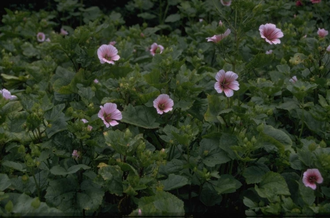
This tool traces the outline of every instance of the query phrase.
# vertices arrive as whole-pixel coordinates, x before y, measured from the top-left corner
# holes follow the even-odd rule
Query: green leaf
[[[219,96],[220,95],[209,95],[207,96],[208,104],[208,108],[205,114],[204,115],[204,119],[209,122],[219,123],[219,120],[218,118],[219,112],[224,108],[220,105],[224,105],[222,101]]]
[[[232,176],[231,175],[223,174],[225,175],[221,175],[221,176],[217,181],[213,182],[211,182],[214,186],[214,188],[217,192],[219,194],[233,193],[234,192],[239,188],[240,188],[242,184]]]
[[[205,138],[200,142],[200,148],[199,152],[201,156],[205,153],[204,157],[203,158],[203,162],[206,166],[211,167],[225,163],[229,161],[230,161],[230,159],[226,153],[219,148],[219,140],[216,138],[209,139]]]
[[[170,193],[161,191],[157,191],[155,195],[153,196],[147,197],[143,197],[138,200],[138,208],[141,209],[143,217],[144,216],[182,216],[185,214],[183,201],[178,198],[174,195]]]
[[[261,182],[263,177],[269,170],[267,166],[263,164],[258,164],[260,165],[254,166],[249,167],[244,170],[243,175],[246,179],[246,183],[248,184],[252,184]]]
[[[70,86],[69,85],[75,76],[75,73],[72,72],[60,66],[58,67],[57,68],[55,74],[51,79],[51,81],[50,81],[53,85],[54,90],[60,94],[70,94],[74,92]]]
[[[171,23],[179,21],[181,18],[180,14],[172,14],[168,16],[165,20],[165,22],[173,22]]]
[[[274,172],[268,171],[263,177],[259,185],[255,185],[255,189],[260,197],[266,198],[270,201],[272,202],[274,198],[278,195],[290,195],[290,193],[287,184],[285,180],[280,174]]]
[[[85,210],[91,210],[93,211],[99,208],[99,207],[102,203],[104,194],[104,192],[101,187],[97,185],[92,181],[88,179],[89,180],[84,180],[81,185],[81,191],[83,192],[78,192],[77,195],[77,199],[79,207]]]
[[[61,211],[56,208],[49,207],[46,203],[42,202],[37,203],[38,199],[39,198],[32,198],[27,195],[24,193],[18,197],[17,201],[14,206],[12,211],[14,214],[18,214],[21,216],[49,216],[50,214],[58,216],[59,215],[64,215]]]
[[[122,180],[123,172],[120,168],[119,166],[110,166],[106,165],[99,168],[98,173],[101,177],[103,181],[98,181],[101,183],[103,183],[103,185],[109,192],[117,195],[121,195],[123,192],[123,184]]]
[[[6,166],[19,171],[24,172],[26,171],[25,166],[23,163],[15,162],[6,160],[1,163],[3,164],[1,165]]]
[[[0,191],[3,191],[8,188],[11,184],[10,180],[6,174],[0,174]]]
[[[170,174],[167,179],[159,181],[164,185],[164,190],[167,191],[179,188],[191,183],[189,181],[186,177],[180,175]]]
[[[263,132],[262,131],[264,140],[271,143],[276,146],[283,152],[285,151],[283,150],[291,150],[292,142],[291,138],[284,132],[282,130],[276,129],[273,127],[269,125],[264,125]]]
[[[218,194],[216,190],[214,189],[213,185],[209,183],[205,183],[203,186],[201,193],[199,197],[200,201],[205,205],[209,207],[213,206],[216,204],[220,204],[222,200],[222,195]]]
[[[77,164],[79,165],[74,165],[67,169],[69,170],[67,170],[64,168],[60,166],[58,166],[58,165],[51,168],[50,172],[55,175],[64,175],[73,174],[77,172],[81,169],[85,170],[90,169],[90,167],[86,165],[82,164]]]
[[[131,105],[128,105],[122,113],[122,117],[123,117],[121,121],[122,122],[130,124],[147,129],[155,129],[159,127],[159,123],[157,122],[157,118],[156,113],[154,108],[149,108],[145,106],[137,106],[135,107]]]

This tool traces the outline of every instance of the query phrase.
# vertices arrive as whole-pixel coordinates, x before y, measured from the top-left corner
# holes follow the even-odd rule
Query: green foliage
[[[314,4],[308,0],[302,1],[302,6],[284,0],[274,1],[233,0],[230,6],[225,6],[218,0],[189,1],[169,0],[147,0],[111,1],[111,7],[97,6],[86,1],[70,0],[53,0],[41,11],[6,9],[0,28],[0,91],[0,216],[45,216],[52,214],[59,216],[212,216],[226,213],[237,216],[321,216],[330,214],[329,191],[330,153],[330,90],[330,60],[328,36],[318,37],[318,28],[330,29],[328,22],[330,2],[324,1]],[[221,69],[235,72],[238,76],[239,89],[230,97],[216,91],[214,85],[225,86],[228,81],[216,82],[215,76]],[[122,116],[117,125],[105,126],[98,111],[107,103],[115,103]],[[269,44],[260,35],[259,26],[268,23],[275,24],[284,34],[279,44]],[[97,52],[100,45],[113,44],[120,57],[114,64],[100,63]],[[306,169],[319,169],[324,181],[317,184],[315,191],[302,181]],[[170,111],[159,114],[154,106],[154,100],[161,94],[167,94],[175,103]],[[216,43],[206,39],[223,33],[230,28],[230,34]],[[163,46],[164,50],[158,49],[154,56],[149,52],[153,43]],[[17,98],[5,99],[6,89]],[[39,32],[45,33],[45,40],[36,39]],[[102,115],[105,121],[113,118],[107,112]],[[64,36],[61,27],[69,33]]]

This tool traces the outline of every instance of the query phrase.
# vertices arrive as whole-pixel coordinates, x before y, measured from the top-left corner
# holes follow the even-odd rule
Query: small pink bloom
[[[220,0],[221,4],[224,6],[230,6],[232,1],[233,0]]]
[[[98,83],[100,82],[96,79],[95,78],[93,82],[97,84]]]
[[[281,42],[279,38],[282,38],[284,35],[282,31],[280,29],[276,28],[276,25],[270,23],[266,23],[268,24],[262,25],[259,28],[261,38],[264,38],[266,42],[267,42],[270,44],[280,44]]]
[[[330,45],[329,45],[326,50],[328,52],[330,52]]]
[[[217,43],[219,42],[226,37],[231,33],[231,30],[229,29],[228,28],[225,32],[225,33],[217,35],[211,36],[213,37],[209,37],[205,38],[207,39],[207,42],[212,42]]]
[[[164,48],[162,45],[158,45],[157,43],[153,43],[150,48],[150,50],[149,50],[152,56],[153,56],[157,53],[161,54],[163,52]]]
[[[93,127],[89,125],[88,124],[87,129],[88,131],[92,131]]]
[[[116,43],[116,41],[112,41],[108,44],[113,45],[117,44]]]
[[[79,154],[77,150],[73,150],[72,156],[74,159],[78,159],[79,158]]]
[[[85,119],[81,119],[81,120],[83,123],[87,123],[89,122]]]
[[[122,115],[120,111],[117,109],[117,105],[114,103],[107,103],[103,106],[100,106],[101,109],[100,110],[98,114],[98,117],[102,119],[107,128],[110,126],[114,126],[120,124],[116,121],[122,119]]]
[[[273,51],[272,50],[268,50],[267,52],[266,50],[266,54],[272,54]]]
[[[321,0],[309,0],[314,4],[316,4],[321,2]]]
[[[323,28],[322,29],[318,28],[317,34],[318,34],[320,38],[323,38],[328,35],[328,31]]]
[[[219,26],[223,26],[223,24],[221,20],[219,22]]]
[[[309,187],[313,189],[314,191],[316,188],[316,183],[321,184],[323,182],[323,178],[321,174],[318,169],[309,169],[303,173],[303,182],[306,187]]]
[[[141,32],[140,35],[141,37],[145,37],[144,33]]]
[[[293,83],[297,82],[298,81],[296,76],[293,76],[289,81]]]
[[[233,96],[233,90],[237,91],[238,89],[239,91],[239,83],[235,80],[237,80],[238,76],[237,74],[231,71],[227,71],[226,73],[223,69],[216,74],[215,78],[217,81],[214,85],[215,90],[219,93],[220,93],[224,92],[227,97],[229,97]]]
[[[3,98],[7,99],[8,100],[13,100],[17,99],[17,96],[13,95],[11,95],[10,91],[9,91],[6,89],[2,89],[1,91],[0,89],[0,94],[2,94]]]
[[[45,34],[43,32],[39,32],[37,35],[37,39],[40,43],[41,42],[45,41]]]
[[[161,94],[153,101],[153,105],[156,109],[158,114],[161,114],[166,113],[172,110],[173,108],[174,103],[172,99],[166,94]]]
[[[201,18],[200,17],[199,22],[203,22],[203,19]]]
[[[297,1],[296,2],[296,6],[302,6],[303,5],[301,1],[299,0]]]
[[[142,213],[141,209],[138,209],[138,216],[141,216],[142,214]]]
[[[60,34],[63,35],[68,35],[68,33],[65,29],[61,28],[60,30]]]
[[[97,54],[101,64],[107,63],[112,64],[114,64],[114,61],[116,61],[120,59],[120,56],[118,54],[118,50],[112,45],[106,45],[104,44],[100,46],[97,51]]]

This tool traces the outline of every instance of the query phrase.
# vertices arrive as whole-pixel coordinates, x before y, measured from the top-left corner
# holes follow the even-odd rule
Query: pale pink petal
[[[227,97],[232,97],[234,93],[232,89],[225,89],[224,92]]]

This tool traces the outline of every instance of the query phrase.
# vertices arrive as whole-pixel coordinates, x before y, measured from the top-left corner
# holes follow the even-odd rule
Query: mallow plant
[[[55,6],[36,11],[6,9],[0,28],[0,74],[0,170],[0,215],[5,216],[103,216],[107,215],[128,216],[202,216],[225,214],[251,216],[269,215],[302,216],[329,215],[330,131],[330,106],[329,75],[330,69],[329,14],[330,2],[306,0],[293,1],[249,0],[204,0],[180,1],[128,0],[124,9],[101,9],[96,6],[88,7],[77,1],[54,0],[48,3]]]

